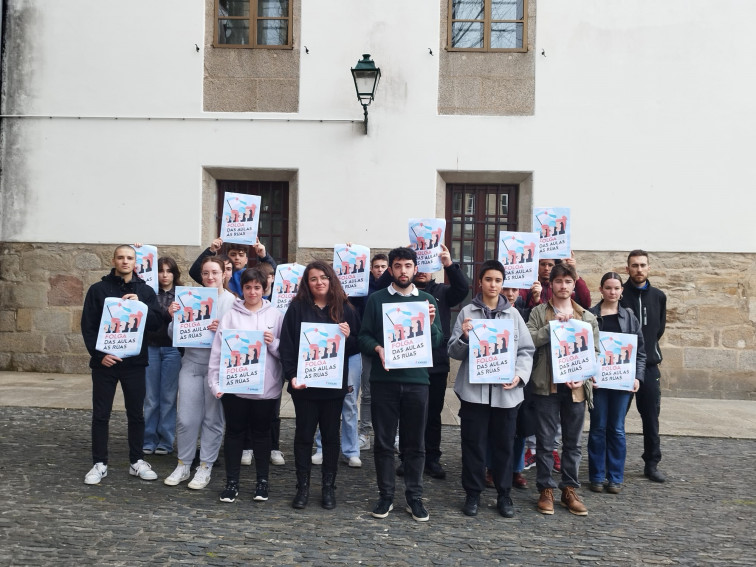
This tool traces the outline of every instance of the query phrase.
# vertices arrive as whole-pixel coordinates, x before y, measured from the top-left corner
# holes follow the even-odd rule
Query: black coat
[[[646,356],[646,367],[655,366],[662,362],[662,355],[659,346],[659,342],[665,330],[666,322],[666,296],[660,289],[653,287],[647,280],[647,286],[642,289],[637,288],[631,281],[624,283],[621,305],[633,312],[641,324]]]

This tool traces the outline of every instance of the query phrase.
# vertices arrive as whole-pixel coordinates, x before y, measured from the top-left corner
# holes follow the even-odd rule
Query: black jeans
[[[323,452],[322,474],[333,474],[337,472],[340,449],[340,420],[344,396],[327,399],[303,399],[295,394],[291,396],[295,409],[295,425],[294,446],[295,468],[297,475],[310,473],[312,450],[316,429],[320,426]]]
[[[407,501],[422,497],[422,477],[425,461],[425,429],[428,405],[428,385],[393,383],[371,382],[371,403],[373,426],[375,440],[374,457],[379,492],[382,499],[393,499],[395,490],[395,475],[394,442],[397,422],[399,426],[400,450],[403,456],[404,469],[405,496]]]
[[[657,365],[646,367],[644,381],[640,383],[640,387],[636,395],[636,406],[641,417],[643,430],[644,450],[642,457],[647,470],[656,468],[662,457],[660,445],[659,422],[661,395],[660,388],[660,373]]]
[[[144,422],[143,409],[146,389],[145,380],[145,367],[129,367],[118,363],[111,367],[104,367],[92,369],[92,380],[93,384],[92,397],[92,455],[93,463],[101,462],[108,465],[108,448],[109,424],[117,383],[121,383],[128,424],[129,459],[132,464],[143,458]]]
[[[428,408],[425,435],[425,450],[426,454],[425,458],[426,462],[439,462],[442,453],[440,448],[442,427],[441,414],[443,409],[447,384],[447,379],[448,373],[429,373],[430,384],[428,392]]]
[[[270,435],[271,439],[271,450],[280,450],[280,424],[281,426],[280,414],[281,398],[277,398],[274,413],[271,419]],[[250,427],[245,436],[243,450],[253,450],[252,431]]]
[[[270,431],[272,418],[276,404],[281,399],[262,399],[258,400],[242,398],[232,394],[225,394],[221,399],[225,416],[226,426],[224,451],[227,481],[239,481],[240,475],[241,459],[247,433],[251,434],[251,445],[254,452],[257,479],[268,479],[270,463],[271,439]]]

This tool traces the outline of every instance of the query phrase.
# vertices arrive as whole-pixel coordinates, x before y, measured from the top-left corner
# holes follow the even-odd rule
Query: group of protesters
[[[330,261],[316,260],[306,266],[298,290],[284,314],[270,303],[276,264],[259,241],[252,246],[224,243],[218,238],[196,259],[188,274],[200,285],[219,289],[211,329],[216,334],[211,348],[177,348],[171,343],[173,314],[179,309],[174,288],[182,284],[180,268],[172,257],[158,258],[158,294],[135,273],[137,244],[116,247],[111,272],[88,289],[80,327],[90,358],[93,385],[92,468],[85,476],[85,484],[96,485],[108,474],[108,427],[116,386],[120,381],[127,413],[130,474],[143,480],[157,480],[157,474],[143,457],[176,453],[178,465],[163,482],[172,487],[190,479],[193,461],[200,459],[188,488],[206,488],[223,443],[226,483],[219,500],[232,503],[239,497],[241,466],[255,464],[256,480],[253,501],[268,501],[271,464],[285,464],[280,445],[280,398],[285,384],[295,408],[294,457],[297,484],[291,506],[301,510],[309,503],[312,465],[321,464],[321,506],[327,510],[336,507],[335,483],[340,457],[349,467],[361,467],[360,450],[373,449],[379,497],[370,514],[383,519],[393,510],[396,476],[404,477],[406,510],[416,522],[430,519],[423,501],[423,473],[440,480],[447,476],[441,461],[441,417],[452,358],[461,361],[453,388],[460,401],[463,514],[477,516],[482,491],[488,486],[497,490],[497,511],[506,518],[515,516],[511,490],[528,486],[522,471],[535,461],[539,513],[554,514],[554,489],[561,489],[561,504],[574,515],[588,515],[578,491],[581,439],[586,404],[591,415],[588,444],[589,488],[595,492],[619,493],[623,487],[626,452],[624,422],[634,394],[643,425],[645,476],[656,483],[666,481],[659,468],[660,340],[665,328],[666,296],[648,282],[648,252],[636,249],[627,255],[627,282],[615,271],[601,277],[599,303],[592,307],[588,286],[576,273],[575,258],[539,260],[538,279],[529,289],[508,288],[505,267],[494,259],[480,264],[471,301],[462,307],[452,328],[450,311],[467,298],[471,282],[443,244],[438,247],[446,284],[418,271],[416,251],[404,246],[371,259],[368,297],[348,298]],[[600,331],[637,335],[635,384],[632,391],[599,388],[595,378],[556,384],[552,375],[550,322],[574,319],[590,324],[597,346]],[[384,303],[428,302],[433,364],[430,368],[386,369],[382,321]],[[299,335],[302,323],[337,324],[346,341],[341,388],[310,388],[297,374]],[[224,328],[262,331],[267,355],[262,394],[223,393],[220,380],[221,336]],[[511,319],[514,330],[508,348],[515,353],[515,377],[511,383],[472,384],[468,372],[469,333],[480,319]],[[139,300],[148,306],[142,350],[138,355],[122,358],[95,350],[104,300],[108,297]],[[359,389],[362,393],[358,424]]]

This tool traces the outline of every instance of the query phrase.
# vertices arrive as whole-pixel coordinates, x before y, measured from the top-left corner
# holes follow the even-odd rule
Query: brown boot
[[[562,491],[561,500],[561,504],[567,508],[573,514],[581,516],[585,516],[588,515],[587,509],[575,491],[575,487],[567,486]]]
[[[553,495],[553,491],[551,488],[547,488],[540,491],[540,497],[538,501],[537,506],[538,511],[543,514],[552,515],[554,514],[554,508],[553,504],[554,500]]]

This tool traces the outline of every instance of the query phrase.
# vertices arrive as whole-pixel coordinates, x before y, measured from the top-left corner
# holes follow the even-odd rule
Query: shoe
[[[606,487],[606,491],[611,494],[618,494],[621,492],[622,488],[622,484],[620,483],[615,483],[609,482]]]
[[[143,454],[146,455],[151,455],[155,452],[154,449],[150,448],[143,448]]]
[[[219,497],[221,502],[233,503],[238,496],[238,489],[239,485],[238,481],[228,480],[225,488]]]
[[[515,514],[513,503],[512,499],[508,496],[499,495],[497,499],[497,508],[501,516],[508,518],[513,518]]]
[[[485,478],[485,483],[486,487],[491,488],[495,488],[495,486],[492,475],[492,471],[490,469],[486,469]]]
[[[527,489],[528,485],[527,479],[525,477],[521,472],[514,472],[513,475],[512,486],[519,489]]]
[[[429,515],[427,511],[424,506],[421,498],[415,498],[407,503],[406,511],[411,515],[413,519],[419,522],[423,522],[428,521]]]
[[[561,472],[561,461],[559,453],[556,449],[553,452],[554,465],[553,463],[553,470],[556,472]]]
[[[165,448],[159,447],[155,449],[154,454],[157,455],[167,455],[172,451]]]
[[[178,464],[175,470],[164,480],[164,484],[171,486],[174,486],[190,478],[190,465],[184,464],[182,460],[178,460]]]
[[[208,485],[211,479],[212,464],[202,462],[199,467],[197,467],[194,478],[188,483],[188,488],[195,490],[203,489]]]
[[[335,474],[329,473],[322,476],[322,495],[321,504],[324,509],[330,510],[336,508],[335,491]]]
[[[271,464],[278,466],[285,465],[285,460],[283,454],[280,450],[272,450],[270,456],[270,460]]]
[[[85,484],[92,485],[99,484],[102,478],[107,477],[107,465],[101,462],[97,462],[92,468],[85,476],[84,480]]]
[[[536,465],[535,457],[535,453],[528,448],[525,452],[524,459],[524,466],[523,470],[529,470]]]
[[[309,497],[309,474],[305,473],[297,473],[297,486],[296,484],[297,491],[292,503],[292,507],[296,509],[304,509],[308,503]]]
[[[589,486],[590,490],[593,492],[598,493],[602,493],[604,489],[604,485],[603,483],[591,482]]]
[[[370,438],[368,435],[360,434],[359,437],[359,449],[362,451],[366,451],[370,449]]]
[[[129,470],[129,474],[133,476],[137,476],[141,479],[150,481],[155,480],[159,477],[152,469],[152,468],[148,463],[141,459],[140,459],[135,463],[131,464]]]
[[[253,450],[243,450],[241,460],[241,465],[246,465],[248,466],[252,464],[253,456]]]
[[[268,501],[268,481],[265,479],[258,479],[256,486],[254,500],[257,501]]]
[[[323,460],[323,456],[322,452],[317,452],[312,455],[311,459],[311,463],[314,465],[322,465]]]
[[[664,483],[666,480],[666,476],[655,467],[652,468],[645,468],[644,474],[648,479],[654,482],[660,483]]]
[[[394,451],[397,453],[399,453],[399,436],[398,434],[395,436]]]
[[[550,515],[554,515],[553,496],[553,489],[547,488],[540,491],[540,496],[537,505],[537,510],[543,514]]]
[[[395,471],[397,476],[402,477],[404,476],[404,464],[401,460]]]
[[[349,467],[356,468],[361,468],[362,466],[362,462],[360,458],[356,456],[351,456],[353,457],[344,457],[344,461]]]
[[[442,467],[439,462],[435,461],[430,462],[426,462],[424,472],[433,478],[438,479],[446,479],[446,471]]]
[[[576,492],[575,487],[567,486],[562,490],[561,503],[564,506],[573,514],[581,516],[587,516],[588,514],[587,509]]]
[[[465,502],[462,508],[462,512],[467,516],[471,517],[476,516],[478,512],[479,502],[479,494],[470,494],[468,493],[465,498]]]
[[[371,515],[376,518],[386,518],[393,509],[393,504],[391,499],[381,498],[376,504],[373,510],[372,509]]]

